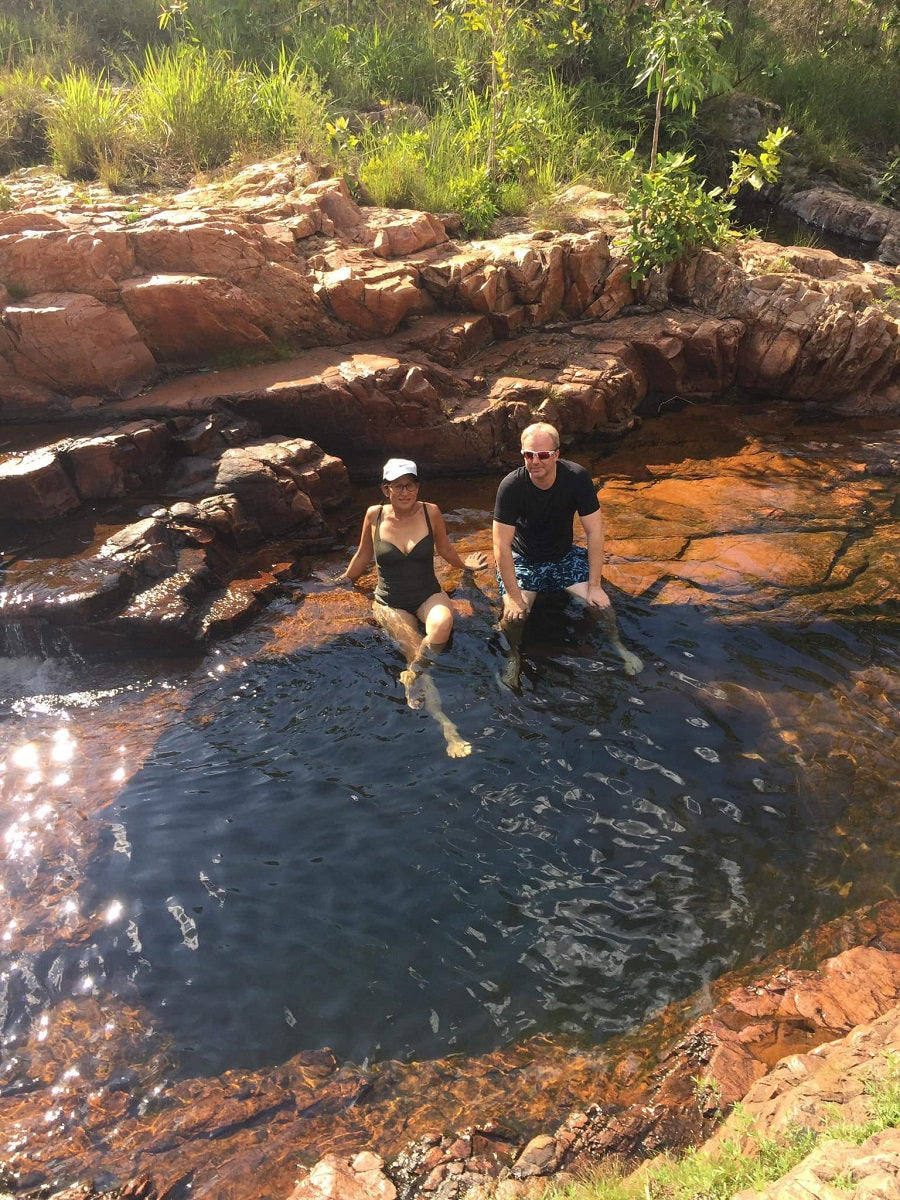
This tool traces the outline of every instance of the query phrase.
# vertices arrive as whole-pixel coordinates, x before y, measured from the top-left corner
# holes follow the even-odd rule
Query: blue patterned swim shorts
[[[563,590],[577,583],[587,582],[589,578],[588,550],[580,546],[574,546],[562,559],[548,562],[533,562],[514,552],[513,559],[517,581],[521,590],[534,592]],[[505,595],[505,588],[498,575],[500,595]]]

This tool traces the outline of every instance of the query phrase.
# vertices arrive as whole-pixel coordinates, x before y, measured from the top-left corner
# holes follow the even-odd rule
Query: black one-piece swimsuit
[[[381,524],[384,506],[380,506],[374,532],[374,552],[378,579],[374,598],[379,603],[415,614],[420,606],[431,596],[442,590],[434,572],[434,538],[427,507],[423,504],[428,532],[406,553],[381,537]]]

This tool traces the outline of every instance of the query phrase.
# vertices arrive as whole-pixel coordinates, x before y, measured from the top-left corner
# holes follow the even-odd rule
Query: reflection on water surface
[[[434,721],[406,707],[397,679],[401,659],[363,611],[327,615],[327,593],[313,578],[302,599],[176,679],[124,662],[101,667],[74,661],[0,660],[0,733],[6,749],[0,784],[6,855],[0,1022],[10,1055],[26,1032],[69,997],[122,998],[172,1042],[172,1061],[183,1075],[279,1063],[301,1050],[327,1045],[353,1061],[475,1054],[540,1031],[594,1045],[675,999],[690,995],[727,969],[788,944],[815,923],[892,892],[898,839],[890,808],[896,763],[889,685],[896,676],[897,644],[889,624],[728,622],[694,605],[615,596],[623,636],[647,664],[632,680],[579,614],[548,603],[528,624],[521,696],[496,682],[502,661],[485,598],[464,588],[454,643],[435,670],[445,707],[475,750],[469,759],[449,760]],[[494,481],[462,481],[433,488],[456,538],[486,529]],[[132,1086],[153,1075],[137,1048]]]
[[[278,1062],[303,1048],[327,1045],[351,1060],[480,1052],[525,1034],[546,1031],[599,1041],[764,949],[786,943],[842,906],[845,844],[833,825],[847,798],[812,789],[804,766],[829,751],[830,731],[806,730],[803,743],[779,735],[779,709],[807,709],[884,653],[861,632],[757,630],[631,605],[623,613],[623,632],[647,659],[644,674],[629,681],[573,614],[538,613],[525,648],[525,691],[517,698],[497,684],[488,628],[475,619],[464,625],[438,671],[445,705],[477,750],[470,760],[447,760],[435,723],[405,707],[396,680],[399,660],[375,628],[339,637],[328,646],[250,665],[204,687],[164,732],[111,810],[89,908],[121,904],[121,917],[96,935],[105,986],[123,990],[129,980],[177,1045],[184,1070],[197,1073]]]

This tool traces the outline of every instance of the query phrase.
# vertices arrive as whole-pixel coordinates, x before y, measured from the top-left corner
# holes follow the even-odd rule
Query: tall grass
[[[53,88],[53,99],[46,118],[48,138],[54,162],[62,173],[72,178],[87,179],[99,178],[111,186],[117,186],[127,169],[128,150],[130,143],[131,100],[126,92],[113,86],[105,76],[96,77],[79,68],[63,76]]]
[[[416,103],[425,106],[433,102],[435,92],[452,79],[454,38],[434,29],[428,11],[414,9],[403,17],[390,16],[379,22],[364,19],[358,26],[316,18],[315,11],[299,22],[292,35],[297,54],[307,63],[328,90],[350,108],[371,109],[381,103],[395,101]]]
[[[398,125],[365,133],[351,163],[376,204],[460,212],[466,233],[485,234],[496,216],[524,211],[529,205],[573,181],[582,180],[608,187],[620,186],[627,173],[620,154],[620,136],[591,124],[590,104],[583,89],[567,87],[554,77],[508,96],[497,130],[496,173],[491,179],[485,169],[490,131],[490,116],[487,98],[470,88],[451,97],[422,131]]]
[[[22,166],[40,162],[44,159],[47,151],[46,117],[50,99],[48,91],[43,85],[44,75],[38,64],[33,63],[22,67],[14,67],[0,73],[0,173],[6,173]]]
[[[278,149],[288,147],[314,161],[321,161],[329,154],[330,144],[326,129],[330,97],[316,75],[303,61],[299,52],[289,55],[283,44],[279,48],[277,61],[270,67],[255,67],[247,74],[247,85],[250,90],[250,140],[256,146],[266,149]]]
[[[247,140],[250,123],[250,99],[246,76],[235,69],[230,55],[223,51],[208,51],[205,47],[188,43],[160,49],[147,48],[141,67],[129,63],[137,125],[136,140],[146,158],[176,177],[190,172],[207,170],[227,162],[236,147]]]
[[[767,82],[768,97],[783,107],[802,111],[806,121],[822,130],[834,129],[840,140],[852,146],[862,143],[885,150],[900,142],[900,70],[895,62],[875,61],[859,47],[838,46],[827,55],[806,55],[790,60]]]
[[[224,165],[234,157],[287,146],[320,160],[327,152],[326,117],[328,97],[310,72],[284,50],[271,69],[241,67],[226,51],[211,52],[196,44],[180,43],[175,46],[146,51],[142,64],[127,60],[123,64],[128,86],[113,87],[106,76],[95,78],[82,69],[66,72],[55,86],[53,103],[46,122],[54,160],[63,174],[75,178],[98,178],[114,187],[130,176],[172,182]]]

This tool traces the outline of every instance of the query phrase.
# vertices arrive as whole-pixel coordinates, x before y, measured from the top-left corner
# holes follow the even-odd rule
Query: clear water
[[[372,621],[338,621],[289,654],[266,650],[266,621],[198,665],[154,675],[141,664],[0,658],[0,811],[4,819],[8,908],[0,966],[0,1031],[8,1042],[66,996],[115,994],[145,1010],[172,1042],[179,1073],[191,1075],[280,1063],[300,1050],[326,1046],[353,1062],[481,1053],[535,1032],[596,1044],[761,953],[785,947],[811,927],[847,909],[892,894],[897,879],[896,726],[888,691],[900,658],[895,626],[818,624],[797,628],[760,619],[728,624],[698,609],[615,597],[622,634],[646,666],[631,680],[587,620],[562,604],[547,603],[528,622],[521,696],[496,681],[502,661],[486,599],[469,589],[472,607],[435,672],[446,710],[475,748],[470,758],[449,759],[435,721],[407,707],[397,680],[402,660]],[[457,481],[433,489],[455,536],[486,528],[493,481]],[[292,611],[285,600],[268,620],[272,628]]]
[[[862,631],[751,629],[629,605],[622,611],[624,635],[647,659],[643,675],[629,681],[577,616],[552,609],[536,616],[526,648],[525,688],[518,698],[497,684],[489,627],[477,618],[463,623],[438,673],[445,706],[477,748],[470,759],[448,760],[434,722],[404,706],[396,680],[399,658],[374,627],[210,681],[170,724],[112,809],[91,887],[91,908],[121,904],[121,916],[94,947],[93,985],[137,992],[174,1041],[184,1071],[195,1074],[278,1062],[304,1048],[326,1046],[355,1061],[476,1053],[539,1030],[599,1041],[765,949],[788,943],[812,924],[840,912],[847,869],[845,836],[833,828],[847,801],[841,787],[811,795],[792,742],[774,735],[771,707],[788,692],[795,707],[849,683],[853,671],[894,653]]]

